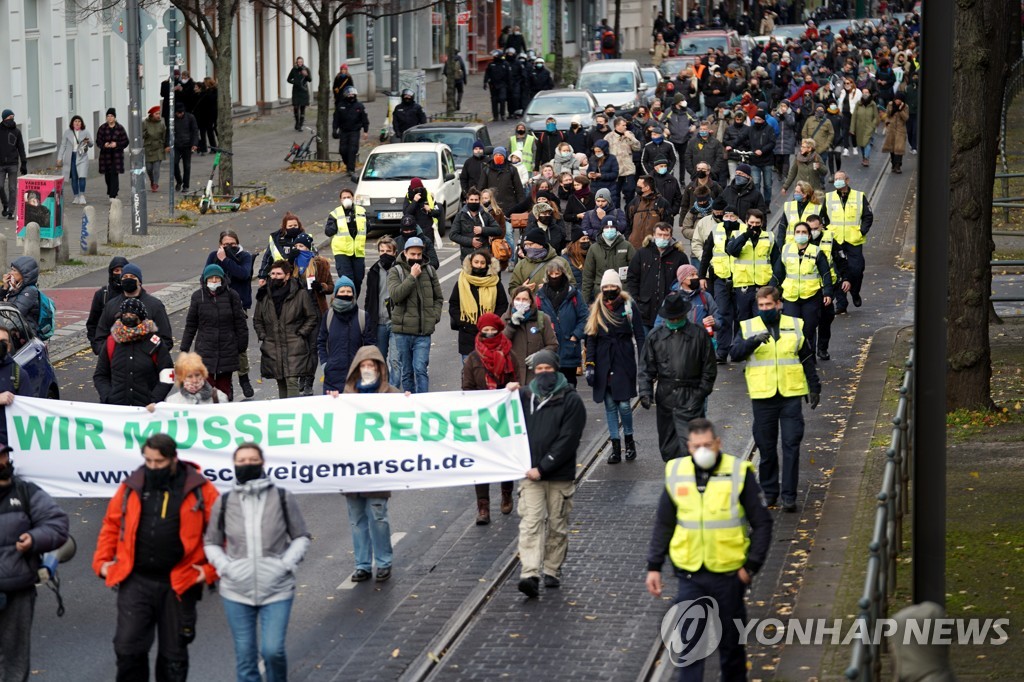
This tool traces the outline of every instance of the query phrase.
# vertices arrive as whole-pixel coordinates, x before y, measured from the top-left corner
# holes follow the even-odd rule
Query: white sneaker
[[[911,153],[912,155],[916,155],[918,153],[916,149],[911,149]]]
[[[842,153],[842,156],[849,156],[850,153],[849,148],[845,148],[845,146]]]
[[[858,156],[859,154],[858,148],[854,147],[853,149],[852,147],[852,152],[853,156]]]
[[[82,205],[87,205],[87,200],[83,193],[82,195],[79,195],[80,201],[78,202]]]

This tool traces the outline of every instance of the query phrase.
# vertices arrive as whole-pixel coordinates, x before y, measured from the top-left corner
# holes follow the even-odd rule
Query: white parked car
[[[371,150],[361,171],[355,194],[355,203],[366,208],[368,231],[384,231],[397,233],[403,214],[403,205],[412,178],[419,178],[429,193],[433,196],[435,204],[443,208],[444,220],[438,221],[441,233],[460,210],[461,187],[456,175],[456,167],[451,149],[445,144],[420,142],[382,145]]]

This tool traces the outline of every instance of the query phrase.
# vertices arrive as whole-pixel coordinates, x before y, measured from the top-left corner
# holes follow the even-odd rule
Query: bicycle
[[[231,152],[220,148],[210,147],[210,151],[215,152],[214,161],[209,178],[202,196],[199,202],[199,209],[201,214],[205,214],[211,210],[218,212],[236,212],[240,210],[241,202],[241,195],[236,196],[231,198],[226,201],[218,201],[213,192],[213,180],[220,163],[222,154],[233,156]]]
[[[294,142],[284,160],[289,163],[294,163],[298,161],[309,160],[313,158],[314,154],[312,147],[314,140],[318,143],[322,140],[318,135],[316,130],[308,126],[303,129],[311,133],[310,137],[305,143],[301,144]]]

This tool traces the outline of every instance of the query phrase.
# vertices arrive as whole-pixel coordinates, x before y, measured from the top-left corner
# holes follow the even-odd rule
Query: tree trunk
[[[991,396],[991,356],[989,336],[989,300],[991,289],[991,269],[989,264],[994,248],[991,232],[991,212],[989,203],[993,190],[998,140],[992,131],[998,131],[1011,32],[1010,25],[1019,20],[1019,4],[1014,13],[1013,3],[1006,0],[961,0],[954,4],[956,33],[951,101],[953,126],[950,177],[951,211],[949,229],[950,249],[955,258],[949,270],[947,398],[947,409],[989,409],[993,407]]]
[[[621,17],[621,0],[615,0],[614,23],[614,30],[616,41],[616,56],[620,56],[623,48],[621,41],[620,27]]]
[[[445,39],[447,59],[445,64],[446,102],[446,113],[448,117],[454,116],[457,97],[455,83],[456,44],[458,35],[457,28],[457,9],[455,0],[444,0],[445,24]]]
[[[217,35],[212,38],[216,48],[216,53],[212,59],[215,76],[218,82],[217,97],[217,120],[218,146],[229,151],[233,150],[233,126],[231,86],[233,75],[233,67],[231,37],[231,27],[234,16],[233,6],[231,0],[219,0],[217,7]],[[226,195],[233,195],[233,163],[232,156],[226,154],[221,156],[219,187],[219,193]]]
[[[553,74],[556,88],[563,87],[564,51],[564,0],[555,0],[554,4],[555,8],[554,33],[553,45],[554,59]]]
[[[316,130],[320,140],[317,144],[317,150],[316,159],[321,160],[328,160],[332,137],[331,118],[333,113],[332,98],[333,77],[330,60],[330,44],[333,27],[327,28],[321,24],[319,32],[315,36],[318,49],[318,63],[317,114]]]

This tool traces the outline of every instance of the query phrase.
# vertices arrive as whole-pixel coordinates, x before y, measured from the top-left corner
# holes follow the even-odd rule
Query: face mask
[[[794,239],[795,243],[802,245],[808,243],[810,238],[809,235],[803,234],[795,234]]]
[[[684,327],[687,322],[686,318],[682,318],[677,320],[666,320],[665,323],[667,327],[671,330],[678,330]]]
[[[536,375],[534,381],[538,392],[544,395],[548,395],[552,393],[557,384],[558,374],[555,372],[545,372]]]
[[[241,250],[240,246],[231,245],[233,246],[224,247],[224,251],[228,256],[233,257],[237,255]]]
[[[121,287],[124,292],[128,294],[133,293],[139,289],[139,283],[137,279],[131,278],[121,279]]]
[[[285,286],[288,280],[284,279],[272,279],[270,282],[271,287],[275,289],[279,289]]]
[[[603,238],[609,243],[615,240],[615,238],[619,235],[619,231],[613,227],[604,229],[602,233]]]
[[[525,136],[526,132],[525,129],[517,129],[516,131],[516,135],[519,136]]]
[[[13,462],[9,462],[0,468],[0,481],[9,481],[13,476],[14,470],[14,466]]]
[[[483,157],[484,153],[483,151],[478,149],[473,152],[473,156],[476,158],[480,158]]]
[[[500,166],[504,164],[505,160],[504,156],[500,154],[496,154],[493,158],[495,164]]]
[[[611,290],[602,290],[602,296],[605,301],[610,302],[615,300],[619,297],[621,292],[617,289]]]
[[[294,238],[298,236],[301,232],[301,228],[294,227],[292,228],[287,228],[285,231],[286,236],[290,238]]]
[[[474,213],[479,211],[480,207],[480,203],[476,202],[466,203],[467,210]]]
[[[839,179],[838,179],[833,182],[834,187],[837,189],[841,189],[846,187],[846,183],[845,180]]]
[[[478,268],[476,267],[471,267],[471,275],[478,277],[483,277],[488,274],[489,268],[487,267]]]
[[[552,221],[552,216],[548,215],[538,217],[538,223],[545,225],[545,226],[549,225]]]
[[[344,302],[351,302],[355,299],[352,295],[337,295],[335,298]]]
[[[709,131],[699,131],[698,133],[699,137],[703,139],[707,139],[710,135]]]
[[[736,176],[734,180],[736,186],[739,187],[745,186],[749,182],[749,178],[745,176]]]
[[[762,122],[756,122],[754,123],[754,127],[758,129],[763,129],[766,124],[763,120]]]
[[[360,368],[360,374],[361,382],[364,386],[376,383],[379,379],[379,372],[374,368],[367,369],[365,368]]]
[[[668,238],[655,238],[655,242],[656,246],[660,249],[664,249],[668,247],[671,240]]]
[[[723,225],[727,231],[731,231],[738,228],[739,222],[734,220],[724,220]]]
[[[533,260],[540,260],[544,258],[548,253],[548,249],[544,247],[527,247],[525,251],[527,258]]]
[[[652,137],[651,140],[653,144],[659,145],[663,142],[663,138],[659,136],[660,137]]]
[[[378,261],[384,269],[390,269],[395,262],[395,256],[391,254],[380,254]]]
[[[708,447],[702,446],[695,451],[692,455],[693,463],[698,467],[705,470],[709,470],[713,467],[719,457],[716,452]]]
[[[166,488],[169,484],[171,480],[171,466],[158,469],[145,468],[145,479],[146,487],[153,489],[159,489]]]
[[[137,316],[133,315],[122,315],[121,320],[123,325],[130,328],[138,326],[140,324],[140,320]]]
[[[776,307],[768,310],[759,310],[759,316],[766,325],[770,325],[778,323],[781,313]]]
[[[240,484],[244,484],[262,477],[263,473],[262,465],[258,464],[248,464],[244,465],[234,465],[236,481]]]
[[[811,236],[815,239],[819,238],[823,232],[819,229],[814,229],[816,230],[811,230]]]
[[[559,152],[559,158],[566,160],[570,159],[572,156],[572,152],[568,151],[563,151]]]
[[[742,119],[736,119],[734,122],[734,127],[735,127],[739,128],[744,126],[744,120]]]
[[[110,274],[108,280],[108,289],[114,292],[119,292],[122,290],[121,283],[121,276],[114,274]]]
[[[595,150],[594,154],[595,158],[601,159],[604,155],[603,151]]]
[[[556,130],[556,123],[550,122],[546,124],[546,131],[551,132],[555,132]]]
[[[589,250],[591,246],[591,242],[581,242],[580,247],[580,248],[584,253],[588,251],[590,251]]]
[[[219,282],[208,282],[207,287],[210,291],[214,293],[223,285]]]
[[[664,175],[667,173],[668,169],[667,167],[658,167],[657,169],[656,167],[656,172],[660,175]]]
[[[352,207],[352,199],[346,197],[346,198],[342,199],[342,206],[346,209],[348,209]]]
[[[816,111],[814,116],[818,119],[822,119],[824,116],[824,112],[822,111]]]
[[[6,341],[0,341],[0,358],[6,357],[9,351],[9,347]]]
[[[531,308],[531,304],[526,301],[515,301],[513,304],[513,308],[518,312],[524,314],[528,312]]]
[[[410,266],[423,264],[422,263],[422,258],[407,258],[407,262]]]

